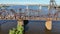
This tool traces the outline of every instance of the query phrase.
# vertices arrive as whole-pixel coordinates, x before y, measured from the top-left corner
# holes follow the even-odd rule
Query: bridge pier
[[[22,25],[26,26],[27,25],[29,21],[28,20],[24,20],[20,19],[18,21],[18,25]]]
[[[49,19],[45,22],[45,28],[46,26],[47,30],[51,30],[52,28],[52,21],[53,20]]]
[[[19,19],[18,21],[18,25],[24,25],[23,20]]]
[[[26,25],[27,25],[29,21],[28,20],[24,20],[20,19],[19,21],[18,19],[18,25],[22,25],[24,28],[24,34],[26,30]]]

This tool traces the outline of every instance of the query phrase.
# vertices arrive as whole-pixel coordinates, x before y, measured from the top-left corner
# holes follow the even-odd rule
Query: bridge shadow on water
[[[60,34],[60,21],[52,21],[52,30],[50,30],[50,31],[46,29],[45,24],[46,21],[28,21],[30,22],[26,24],[28,25],[25,26],[26,31],[25,29],[25,34]]]

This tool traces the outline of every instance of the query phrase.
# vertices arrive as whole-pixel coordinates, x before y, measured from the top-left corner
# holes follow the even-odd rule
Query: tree
[[[13,28],[13,29],[9,31],[9,34],[23,34],[23,30],[24,30],[23,26],[19,25],[17,25],[17,28]]]

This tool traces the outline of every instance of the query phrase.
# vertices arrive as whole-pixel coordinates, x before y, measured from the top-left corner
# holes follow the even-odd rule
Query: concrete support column
[[[28,20],[24,20],[20,19],[18,21],[18,25],[22,25],[26,26],[27,25],[29,21]]]
[[[24,23],[22,19],[19,19],[18,21],[18,25],[24,25]]]
[[[52,30],[52,21],[49,17],[45,23],[45,26],[47,30]]]

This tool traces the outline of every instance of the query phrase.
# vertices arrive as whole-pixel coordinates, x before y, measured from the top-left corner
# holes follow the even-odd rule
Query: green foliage
[[[13,29],[9,31],[9,34],[23,34],[23,30],[24,30],[23,26],[19,25],[18,24],[17,28],[13,28]]]

